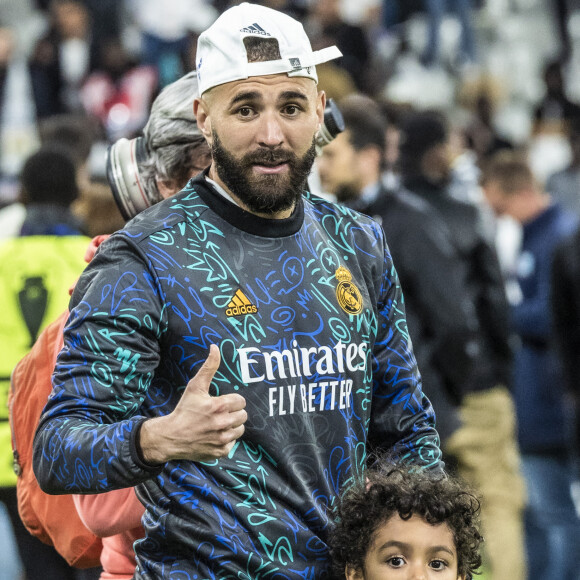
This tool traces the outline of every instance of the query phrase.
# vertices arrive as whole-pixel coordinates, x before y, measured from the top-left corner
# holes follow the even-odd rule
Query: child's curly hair
[[[357,483],[342,494],[335,512],[337,520],[329,540],[333,569],[338,577],[344,577],[346,564],[358,570],[364,570],[364,559],[378,529],[396,513],[403,519],[409,519],[415,514],[431,524],[447,523],[453,535],[458,556],[458,574],[465,575],[466,580],[471,580],[481,564],[480,546],[483,540],[479,530],[480,502],[473,492],[461,481],[440,473],[436,474],[389,465],[379,470],[375,468],[367,472],[367,481]]]

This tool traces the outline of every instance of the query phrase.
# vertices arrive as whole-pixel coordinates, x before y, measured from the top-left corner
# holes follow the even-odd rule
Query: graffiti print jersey
[[[369,448],[392,449],[397,456],[425,467],[439,466],[439,451],[430,403],[422,394],[419,375],[407,334],[401,291],[380,227],[369,218],[322,200],[304,198],[289,219],[269,220],[248,214],[219,195],[201,177],[191,181],[181,193],[143,213],[103,244],[77,285],[54,378],[54,388],[35,439],[35,473],[46,490],[55,493],[95,492],[134,485],[147,508],[144,520],[147,538],[137,544],[138,578],[202,579],[207,578],[327,578],[328,555],[325,541],[333,504],[339,489],[361,475]],[[134,443],[143,419],[170,413],[207,355],[212,342],[219,346],[222,361],[210,388],[213,395],[237,392],[246,398],[246,431],[228,457],[210,463],[174,461],[156,469],[141,462]]]

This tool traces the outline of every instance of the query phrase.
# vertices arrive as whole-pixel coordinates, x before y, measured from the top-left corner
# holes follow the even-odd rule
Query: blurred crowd
[[[578,580],[578,573],[569,557],[580,551],[580,501],[575,503],[578,475],[580,376],[580,198],[580,98],[575,98],[575,7],[573,1],[495,0],[272,0],[259,2],[302,20],[314,49],[336,44],[344,57],[317,67],[320,86],[343,112],[346,130],[322,150],[308,185],[317,192],[380,219],[405,291],[410,330],[428,396],[433,400],[447,463],[485,490],[490,506],[484,505],[488,580],[549,579]],[[54,221],[83,237],[111,233],[125,224],[107,184],[106,149],[117,140],[141,135],[158,92],[195,68],[196,37],[232,2],[219,0],[0,0],[0,208],[0,238],[34,234],[48,219],[43,191],[69,192]],[[67,151],[68,161],[37,150],[52,142]],[[58,165],[61,179],[47,184],[40,179]],[[558,567],[543,571],[553,555]]]
[[[576,88],[573,47],[573,0],[546,2],[531,0],[370,0],[354,3],[341,0],[271,0],[262,3],[302,20],[315,48],[333,42],[341,49],[344,58],[321,68],[321,87],[335,100],[357,91],[396,106],[434,107],[443,108],[477,154],[493,149],[495,142],[504,138],[527,143],[536,131],[537,107],[558,71],[570,85],[563,92]],[[195,67],[196,36],[232,3],[222,0],[122,1],[102,0],[24,0],[20,2],[0,1],[0,101],[2,141],[0,152],[0,203],[5,204],[15,196],[14,179],[25,158],[39,143],[39,124],[52,116],[72,113],[87,116],[95,145],[90,170],[97,176],[103,173],[103,144],[140,132],[146,121],[149,107],[159,90]],[[549,159],[542,155],[542,144],[538,145],[538,170],[545,174],[564,162],[568,146],[560,141]],[[558,115],[546,104],[542,116]],[[535,34],[542,37],[541,44],[535,43]],[[537,18],[527,21],[536,12]]]

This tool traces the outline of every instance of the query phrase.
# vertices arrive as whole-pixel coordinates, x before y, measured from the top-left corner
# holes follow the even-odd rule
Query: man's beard
[[[252,212],[258,214],[272,215],[293,208],[301,196],[316,156],[314,137],[310,148],[301,159],[289,150],[262,148],[245,155],[239,159],[235,158],[221,143],[215,131],[212,131],[213,142],[211,146],[213,160],[218,174],[222,181],[239,200]],[[280,163],[288,163],[288,171],[283,174],[256,174],[253,170],[254,165],[274,166]]]

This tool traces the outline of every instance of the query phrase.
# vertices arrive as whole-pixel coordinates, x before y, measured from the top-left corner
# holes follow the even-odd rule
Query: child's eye
[[[434,560],[430,562],[431,569],[432,568],[439,571],[445,569],[447,566],[446,562],[445,562],[441,560]]]
[[[388,559],[388,563],[395,568],[399,568],[403,566],[405,562],[403,558],[399,556],[395,556]]]

